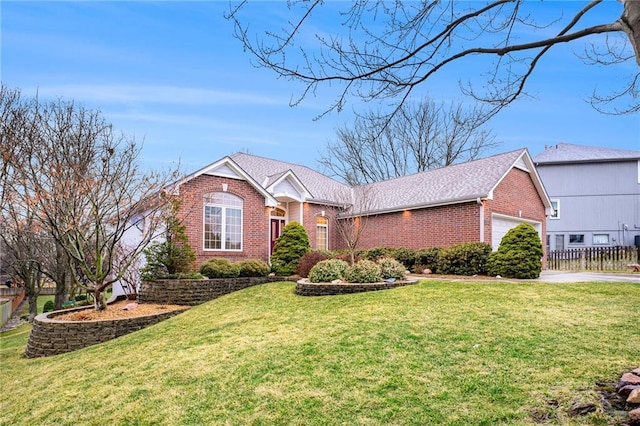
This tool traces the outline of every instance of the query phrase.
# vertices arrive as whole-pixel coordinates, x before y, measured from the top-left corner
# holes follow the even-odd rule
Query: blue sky
[[[233,36],[233,27],[223,16],[229,6],[227,2],[115,1],[106,2],[12,1],[0,1],[1,27],[1,79],[6,86],[22,89],[24,95],[73,100],[101,111],[116,128],[144,142],[141,161],[146,167],[157,168],[180,161],[183,171],[190,172],[239,150],[314,167],[327,142],[335,139],[335,127],[352,120],[351,104],[341,114],[333,113],[319,120],[313,120],[330,104],[332,89],[322,90],[295,107],[289,107],[289,100],[302,89],[299,84],[277,78],[270,70],[252,67],[250,56]],[[632,63],[616,68],[585,66],[572,52],[581,50],[581,44],[554,47],[548,58],[543,59],[527,90],[532,96],[517,102],[488,123],[501,145],[489,154],[525,147],[534,155],[542,151],[546,145],[562,142],[626,149],[640,150],[640,118],[636,116],[610,116],[595,112],[585,101],[595,87],[604,89],[626,77],[638,65]],[[423,88],[417,94],[448,100],[458,97],[457,84],[458,78],[473,78],[473,66],[462,64],[441,74],[432,86]],[[244,12],[250,23],[282,23],[287,11],[284,2],[250,4]],[[608,12],[613,20],[620,12],[620,3],[611,2],[593,16],[597,22]],[[544,13],[554,13],[564,5],[555,1],[536,6]]]

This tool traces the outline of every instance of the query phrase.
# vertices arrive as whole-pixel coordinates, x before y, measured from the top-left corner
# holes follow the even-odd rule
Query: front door
[[[275,244],[276,239],[280,236],[285,225],[285,220],[278,218],[272,218],[271,221],[270,253],[273,253],[273,249]]]

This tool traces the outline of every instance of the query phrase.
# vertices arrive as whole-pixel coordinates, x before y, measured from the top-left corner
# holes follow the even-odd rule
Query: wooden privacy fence
[[[640,247],[589,247],[585,248],[550,251],[547,257],[548,268],[553,270],[586,271],[629,271],[628,265],[640,263]]]

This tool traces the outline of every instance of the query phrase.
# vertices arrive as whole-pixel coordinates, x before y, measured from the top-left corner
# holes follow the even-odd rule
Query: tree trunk
[[[56,290],[54,302],[54,306],[56,310],[62,309],[62,304],[69,300],[68,282],[64,282],[63,284],[59,283],[56,284]]]
[[[38,295],[33,292],[27,292],[27,298],[29,306],[29,315],[28,320],[31,324],[36,315],[37,317],[37,301]]]
[[[94,307],[96,311],[100,311],[106,309],[106,304],[104,298],[104,293],[102,290],[96,289],[94,291]]]

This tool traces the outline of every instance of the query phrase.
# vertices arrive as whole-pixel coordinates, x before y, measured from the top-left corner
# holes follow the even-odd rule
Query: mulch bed
[[[54,316],[54,320],[73,321],[81,321],[104,320],[132,318],[161,313],[162,312],[183,309],[186,307],[178,305],[156,304],[145,303],[139,304],[133,309],[122,309],[126,306],[132,304],[129,300],[115,302],[108,305],[106,309],[101,311],[96,311],[92,309],[75,310],[71,312]]]

